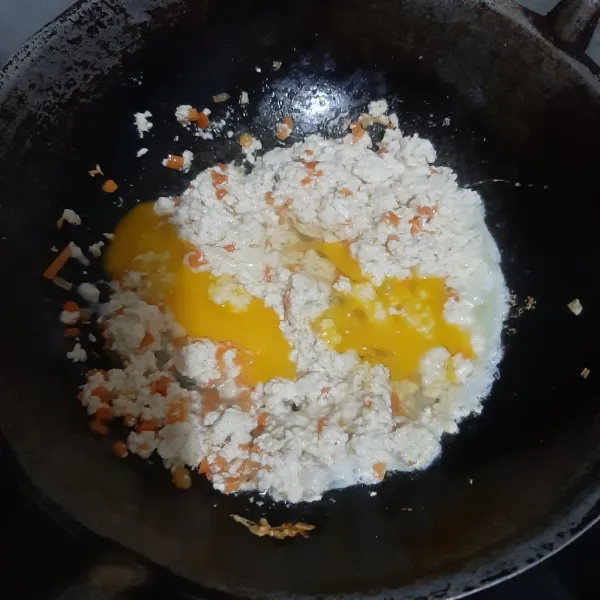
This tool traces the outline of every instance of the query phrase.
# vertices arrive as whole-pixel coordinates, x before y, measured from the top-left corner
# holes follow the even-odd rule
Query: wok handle
[[[522,13],[534,27],[554,45],[577,60],[585,64],[595,73],[600,75],[600,60],[588,53],[589,48],[600,19],[600,0],[558,0],[557,4],[545,15],[535,13],[533,9],[521,7]]]
[[[55,600],[111,600],[124,592],[138,588],[148,583],[150,576],[149,570],[141,564],[106,564],[94,567],[73,584],[63,591]]]

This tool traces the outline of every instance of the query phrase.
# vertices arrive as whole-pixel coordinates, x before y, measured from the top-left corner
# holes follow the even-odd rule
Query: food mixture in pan
[[[89,372],[79,397],[99,430],[113,417],[121,417],[132,430],[116,447],[121,456],[131,452],[145,458],[157,453],[179,487],[188,487],[192,471],[206,476],[217,490],[226,493],[257,490],[289,502],[318,500],[326,490],[381,481],[388,472],[424,469],[440,454],[440,436],[457,431],[457,422],[479,409],[490,388],[501,356],[500,335],[508,301],[496,246],[485,225],[482,199],[472,190],[459,188],[452,170],[435,164],[436,153],[430,142],[417,136],[402,136],[396,115],[388,115],[386,101],[376,101],[340,140],[311,135],[303,141],[255,156],[262,144],[245,133],[239,141],[253,167],[250,174],[232,164],[218,164],[200,173],[181,197],[163,197],[137,206],[122,219],[104,252],[105,269],[113,280],[109,302],[101,307],[101,324],[108,346],[122,359],[122,368]],[[293,120],[286,116],[273,134],[282,142],[293,131]],[[373,144],[369,133],[374,122],[386,129],[381,141]],[[97,302],[92,286],[81,292]],[[189,122],[200,114],[189,107]]]

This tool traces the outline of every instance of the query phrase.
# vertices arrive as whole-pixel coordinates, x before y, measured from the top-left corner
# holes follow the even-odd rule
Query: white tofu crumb
[[[84,362],[87,360],[87,352],[83,348],[80,343],[76,343],[72,351],[68,352],[67,356],[71,361],[75,363]]]
[[[100,292],[98,288],[93,284],[85,282],[79,285],[77,289],[79,294],[87,301],[93,303],[98,303],[100,296]]]
[[[105,244],[103,241],[99,241],[94,244],[91,245],[87,248],[91,255],[97,258],[101,256],[102,254],[102,249]]]
[[[149,111],[134,113],[134,122],[138,131],[139,138],[143,138],[145,133],[148,133],[152,129],[153,125],[149,120],[150,117],[152,117],[152,113]]]
[[[261,68],[257,66],[256,68],[255,66],[255,70],[257,73],[261,73],[262,71],[262,69]]]
[[[103,235],[106,239],[111,240],[113,239],[114,235],[111,233],[103,233]]]
[[[97,340],[96,336],[94,334],[90,333],[89,332],[88,337],[89,341],[93,343],[95,343]]]
[[[54,253],[58,253],[59,251],[59,250],[56,246],[52,246],[50,250]]]
[[[578,316],[582,313],[583,309],[583,307],[578,298],[576,298],[570,302],[567,306],[570,311],[575,315]]]
[[[71,209],[64,209],[62,216],[62,218],[64,221],[76,226],[81,225],[82,221],[80,217],[76,212]]]
[[[230,130],[228,130],[226,134],[229,139],[233,138],[234,134],[234,132]]]
[[[62,311],[60,314],[60,321],[65,325],[71,326],[77,324],[79,320],[80,316],[80,311]]]
[[[388,110],[388,105],[386,99],[380,99],[382,100],[373,101],[369,103],[368,108],[368,112],[371,117],[376,118],[380,117],[386,114]]]
[[[71,256],[85,266],[89,266],[90,262],[88,258],[84,255],[80,247],[75,244],[74,242],[70,242],[69,245],[71,252]]]
[[[587,379],[591,372],[589,368],[584,368],[581,373],[581,377],[584,379]]]
[[[372,491],[369,493],[370,497],[374,497],[377,496],[377,492],[376,491]]]
[[[188,150],[185,150],[182,155],[184,161],[182,170],[185,173],[189,172],[194,156],[192,152]]]
[[[136,158],[137,156],[138,158],[144,155],[148,152],[148,148],[142,148],[138,150],[136,154]]]
[[[281,62],[283,61],[274,61],[272,65],[274,71],[278,71],[281,67],[283,63]]]
[[[247,91],[242,91],[240,95],[239,104],[244,105],[249,103],[249,96]]]

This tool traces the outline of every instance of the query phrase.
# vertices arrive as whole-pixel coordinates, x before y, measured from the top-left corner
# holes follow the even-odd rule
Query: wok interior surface
[[[90,1],[54,36],[5,74],[0,123],[5,150],[0,156],[0,247],[3,253],[1,423],[28,475],[45,494],[87,527],[200,584],[244,595],[374,593],[402,589],[407,598],[426,595],[446,597],[481,587],[553,550],[597,516],[600,415],[594,333],[598,326],[598,287],[594,274],[599,254],[596,150],[600,141],[598,88],[581,70],[512,20],[510,13],[480,2],[437,3],[430,0],[283,3],[230,1],[183,3],[153,0],[122,7]],[[508,285],[521,307],[527,295],[535,298],[537,308],[508,323],[499,378],[481,416],[464,421],[459,435],[445,439],[442,457],[426,472],[391,476],[375,489],[360,487],[329,493],[318,503],[294,506],[249,504],[247,496],[225,497],[198,478],[185,494],[170,485],[168,472],[138,460],[117,461],[109,452],[110,441],[93,439],[75,397],[84,367],[69,364],[58,315],[65,294],[39,276],[53,257],[49,247],[74,241],[84,248],[100,239],[134,203],[181,191],[198,170],[240,155],[235,139],[200,140],[188,134],[173,120],[175,106],[188,103],[223,113],[228,105],[212,105],[211,95],[228,91],[236,108],[228,126],[237,134],[249,130],[268,141],[282,115],[293,114],[297,126],[292,142],[348,109],[354,117],[370,99],[388,98],[404,131],[430,138],[438,151],[438,163],[455,168],[461,185],[475,187],[486,201],[489,226],[500,247]],[[312,539],[280,542],[255,537],[230,519],[231,512],[257,519],[265,514],[272,523],[300,520],[317,525]],[[196,154],[192,172],[186,176],[163,169],[160,159],[188,148]],[[151,110],[153,133],[140,141],[133,125],[133,112]],[[121,186],[113,198],[87,172],[97,164]],[[57,231],[55,222],[67,206],[82,215],[84,226]],[[72,263],[65,277],[76,282],[101,278],[98,264],[87,271]],[[236,102],[241,89],[250,92],[250,108],[245,116]],[[577,296],[585,311],[576,319],[565,306]],[[151,150],[142,160],[134,157],[140,146]],[[146,10],[153,10],[150,24],[138,18]],[[587,381],[579,376],[584,366],[592,370]],[[275,73],[272,61],[284,61]]]

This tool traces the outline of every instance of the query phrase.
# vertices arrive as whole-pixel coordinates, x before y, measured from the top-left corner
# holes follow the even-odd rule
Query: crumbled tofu
[[[76,212],[71,209],[64,209],[62,216],[63,221],[76,226],[81,225],[82,222],[80,216]]]
[[[568,308],[574,315],[579,316],[582,312],[583,311],[583,307],[579,300],[579,299],[576,298],[570,302],[567,306]]]
[[[148,148],[142,148],[138,150],[136,154],[136,158],[137,156],[138,158],[144,155],[148,152]]]
[[[149,120],[150,117],[152,117],[152,113],[149,111],[134,113],[134,123],[138,131],[139,138],[143,138],[145,133],[148,133],[152,129],[153,125]]]
[[[584,379],[588,379],[587,378],[591,372],[589,368],[584,368],[581,373],[581,377]]]
[[[72,351],[68,352],[67,356],[71,361],[75,363],[84,362],[87,360],[87,352],[83,348],[80,343],[76,343]]]
[[[249,103],[249,97],[248,92],[244,91],[242,91],[240,95],[239,104],[244,105]]]
[[[93,303],[98,303],[100,296],[100,292],[98,288],[94,285],[90,283],[83,283],[78,286],[78,293],[86,300]]]
[[[98,241],[97,243],[93,244],[88,247],[88,250],[92,256],[96,257],[97,258],[101,256],[102,254],[102,249],[105,244],[103,241]]]
[[[80,247],[73,242],[69,242],[69,246],[71,250],[71,256],[85,266],[89,266],[90,262],[88,258],[84,255]]]

